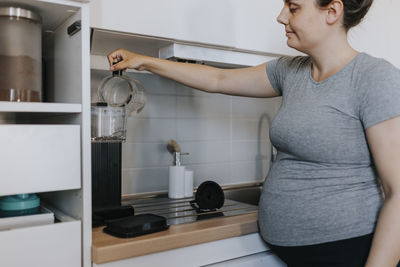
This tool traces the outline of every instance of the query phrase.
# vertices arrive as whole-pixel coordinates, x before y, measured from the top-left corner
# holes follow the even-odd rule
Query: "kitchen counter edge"
[[[211,219],[187,224],[171,225],[168,230],[160,232],[127,239],[117,238],[103,233],[103,227],[94,228],[92,234],[92,261],[97,264],[105,263],[130,258],[189,246],[234,237],[245,235],[258,232],[258,213],[255,211],[250,213],[241,215]]]

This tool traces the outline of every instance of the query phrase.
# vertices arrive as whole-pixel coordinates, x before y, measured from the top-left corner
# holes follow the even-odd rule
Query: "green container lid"
[[[35,195],[37,194],[22,194],[18,195],[8,196],[0,198],[0,210],[8,211],[12,211],[25,210],[35,208],[39,206],[40,204],[40,199]]]

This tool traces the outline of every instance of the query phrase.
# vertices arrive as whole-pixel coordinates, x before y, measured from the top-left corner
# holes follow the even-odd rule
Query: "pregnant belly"
[[[315,242],[309,240],[322,240],[331,236],[336,236],[342,233],[354,233],[358,231],[369,231],[374,227],[381,204],[382,200],[379,193],[375,190],[371,190],[363,191],[362,194],[351,192],[339,192],[325,196],[311,197],[303,197],[296,194],[282,194],[271,192],[265,187],[260,201],[259,220],[261,233],[266,240],[273,240],[289,244],[296,244],[303,242]]]

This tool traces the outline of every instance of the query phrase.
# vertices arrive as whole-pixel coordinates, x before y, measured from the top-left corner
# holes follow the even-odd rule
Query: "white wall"
[[[398,13],[400,9],[400,0],[375,0],[363,22],[349,32],[349,41],[357,50],[366,52],[373,56],[383,58],[389,61],[397,67],[400,68],[400,35],[399,31],[400,23],[400,17]]]
[[[142,113],[128,119],[127,142],[123,144],[123,155],[122,190],[123,194],[150,192],[168,190],[168,166],[172,164],[173,158],[166,148],[169,139],[175,139],[180,145],[182,150],[191,154],[183,158],[183,164],[194,170],[195,187],[203,181],[211,179],[222,185],[251,182],[264,179],[268,169],[269,152],[270,146],[268,133],[269,129],[268,121],[265,114],[272,118],[276,113],[280,105],[280,98],[270,99],[260,99],[237,97],[204,93],[152,74],[130,73],[128,75],[140,81],[147,90],[147,103]],[[92,71],[92,96],[96,96],[97,87],[102,78],[110,74],[106,71]]]

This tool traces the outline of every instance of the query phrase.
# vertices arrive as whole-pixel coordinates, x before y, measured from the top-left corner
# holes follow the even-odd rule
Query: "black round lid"
[[[224,198],[224,193],[222,189],[216,182],[212,181],[206,181],[201,184],[200,185],[197,189],[195,197],[196,202],[200,209],[205,210],[210,209],[208,210],[213,210],[221,208],[223,206],[225,197]]]

